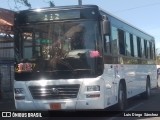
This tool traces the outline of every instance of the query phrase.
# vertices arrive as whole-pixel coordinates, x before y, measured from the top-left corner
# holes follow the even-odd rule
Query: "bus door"
[[[105,64],[104,69],[104,73],[105,87],[105,99],[106,97],[105,103],[106,101],[105,105],[107,105],[107,106],[115,102],[116,100],[116,87],[117,85],[115,81],[114,82],[115,78],[115,74],[114,65],[110,64]]]
[[[105,95],[106,100],[104,101],[106,102],[105,105],[108,106],[112,104],[113,103],[115,103],[116,99],[116,90],[115,75],[115,71],[114,66],[116,65],[112,64],[113,62],[113,57],[111,55],[111,41],[110,36],[106,36],[108,35],[104,36],[104,49],[105,53],[104,58],[104,72],[105,88],[106,89],[105,92],[106,92]]]

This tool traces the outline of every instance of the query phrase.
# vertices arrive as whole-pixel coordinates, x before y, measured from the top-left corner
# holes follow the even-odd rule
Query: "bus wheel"
[[[149,78],[147,76],[146,85],[146,91],[145,92],[141,94],[142,98],[146,99],[150,99],[149,98],[151,94],[151,91],[150,82]]]
[[[126,95],[126,91],[125,86],[121,81],[119,85],[118,96],[118,102],[117,109],[120,111],[124,110],[126,106],[126,100],[127,102]]]

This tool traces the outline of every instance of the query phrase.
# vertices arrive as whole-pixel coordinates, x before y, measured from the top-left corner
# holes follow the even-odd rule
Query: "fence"
[[[14,72],[14,64],[13,60],[0,60],[0,95],[1,99],[13,99],[13,88]]]

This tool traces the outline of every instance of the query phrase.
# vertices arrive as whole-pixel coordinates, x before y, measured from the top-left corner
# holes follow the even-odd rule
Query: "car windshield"
[[[19,64],[26,63],[33,63],[32,68],[28,71],[37,72],[59,72],[63,74],[63,75],[66,73],[71,72],[80,71],[84,73],[95,74],[96,61],[95,59],[96,57],[100,57],[100,52],[97,47],[98,42],[97,42],[99,38],[98,25],[96,21],[81,21],[79,22],[60,22],[40,24],[33,24],[19,27],[19,42],[22,46],[16,49],[16,57],[18,62],[17,66],[20,66]],[[24,69],[22,70],[18,70],[23,68],[25,67],[18,67],[16,71],[24,71]],[[25,72],[27,71],[25,68]],[[22,51],[22,53],[19,52]]]

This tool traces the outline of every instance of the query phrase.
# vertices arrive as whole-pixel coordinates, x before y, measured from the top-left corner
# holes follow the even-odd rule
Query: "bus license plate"
[[[50,109],[53,110],[60,110],[61,108],[61,104],[59,103],[51,103],[50,105]]]

